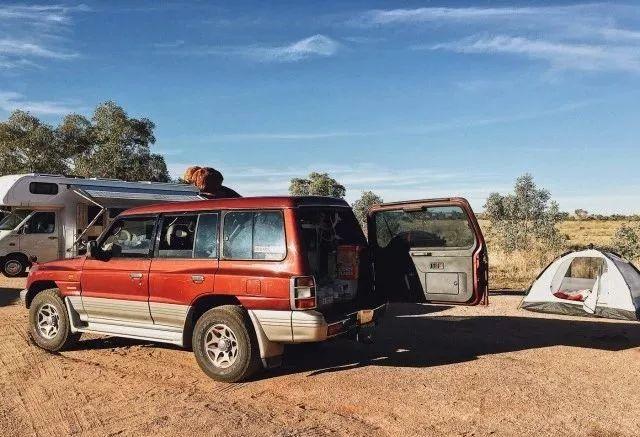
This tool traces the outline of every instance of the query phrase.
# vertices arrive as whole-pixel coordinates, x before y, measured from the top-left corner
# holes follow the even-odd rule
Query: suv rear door
[[[486,245],[475,215],[466,199],[460,198],[447,198],[410,201],[377,205],[368,212],[368,236],[372,254],[375,278],[375,294],[393,302],[417,302],[476,305],[486,300],[488,287],[488,262]]]

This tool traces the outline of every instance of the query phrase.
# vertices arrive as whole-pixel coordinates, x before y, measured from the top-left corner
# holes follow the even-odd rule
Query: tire
[[[66,306],[59,294],[59,290],[54,288],[45,290],[37,294],[32,300],[29,311],[29,333],[34,342],[40,347],[49,351],[58,351],[70,346],[78,340],[81,334],[79,333],[71,333],[71,329],[68,317]]]
[[[192,342],[193,351],[199,366],[212,379],[225,382],[237,382],[248,379],[260,369],[260,354],[257,339],[247,313],[240,306],[226,305],[208,310],[197,321],[193,331]],[[206,343],[210,343],[207,350]]]
[[[20,277],[25,276],[28,263],[26,257],[18,255],[8,255],[4,260],[2,264],[2,271],[5,276],[10,277]]]

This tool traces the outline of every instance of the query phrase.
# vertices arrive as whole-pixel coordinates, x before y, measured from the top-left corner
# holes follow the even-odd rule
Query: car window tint
[[[102,242],[100,246],[102,250],[110,252],[112,257],[118,257],[141,258],[148,256],[152,244],[152,240],[155,223],[155,218],[124,218],[115,222]]]
[[[201,214],[199,217],[195,240],[194,258],[217,258],[218,254],[218,229],[219,215],[216,213],[210,213],[208,214]]]
[[[166,216],[163,218],[158,247],[156,256],[164,258],[192,258],[193,252],[197,220],[197,215],[182,215],[178,216]]]
[[[47,234],[55,232],[55,212],[36,212],[28,221],[25,225],[25,234]]]

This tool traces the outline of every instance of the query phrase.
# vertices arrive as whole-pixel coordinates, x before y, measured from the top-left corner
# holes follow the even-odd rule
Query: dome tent
[[[533,311],[569,315],[593,315],[601,317],[628,320],[640,320],[640,271],[628,261],[613,253],[591,249],[564,254],[549,265],[532,284],[519,307]]]

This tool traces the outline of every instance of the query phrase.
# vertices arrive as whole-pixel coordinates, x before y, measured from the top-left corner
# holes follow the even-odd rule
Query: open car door
[[[488,259],[485,241],[475,216],[467,200],[462,198],[420,200],[381,204],[372,208],[368,215],[368,235],[374,270],[375,294],[391,302],[417,302],[474,305],[485,302],[488,295]]]

